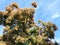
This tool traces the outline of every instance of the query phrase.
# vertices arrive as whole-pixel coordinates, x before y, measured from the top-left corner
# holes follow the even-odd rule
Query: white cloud
[[[60,14],[56,12],[55,14],[51,16],[52,19],[56,19],[56,18],[60,17]]]
[[[59,44],[60,42],[60,38],[57,38],[53,40],[57,41]]]
[[[57,39],[51,39],[52,42],[56,42],[55,41],[59,43],[60,43],[60,38],[55,38]]]

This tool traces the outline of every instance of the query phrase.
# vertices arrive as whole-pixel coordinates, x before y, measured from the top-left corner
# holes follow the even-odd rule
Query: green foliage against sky
[[[34,19],[33,16],[34,18],[35,9],[37,6],[37,5],[34,1],[32,4],[34,8],[19,8],[18,5],[19,4],[14,3],[16,2],[13,3],[8,6],[7,6],[5,11],[0,11],[0,25],[4,25],[4,27],[5,25],[4,30],[2,38],[2,42],[3,41],[8,45],[8,44],[11,45],[48,45],[48,41],[45,40],[53,39],[54,37],[54,31],[58,30],[57,29],[56,25],[50,22],[45,22],[40,20],[37,22],[41,25],[39,26],[38,26],[34,23]]]

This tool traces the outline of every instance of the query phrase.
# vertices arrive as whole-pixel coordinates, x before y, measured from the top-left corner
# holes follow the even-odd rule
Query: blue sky
[[[55,33],[55,39],[53,40],[57,40],[55,41],[60,42],[60,0],[0,0],[0,10],[4,11],[6,6],[7,6],[13,2],[15,2],[20,5],[18,6],[21,8],[32,7],[31,4],[32,1],[36,1],[38,5],[36,9],[36,11],[34,15],[34,20],[37,25],[38,23],[38,21],[39,19],[45,21],[50,21],[57,25],[58,29]],[[0,29],[0,35],[2,35],[4,25],[3,27],[1,24]]]

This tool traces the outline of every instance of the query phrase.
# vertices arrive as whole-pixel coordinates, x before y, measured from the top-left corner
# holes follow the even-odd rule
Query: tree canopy
[[[16,4],[15,2],[6,7],[5,11],[0,11],[0,25],[6,26],[4,28],[2,39],[2,42],[3,40],[6,44],[6,45],[10,44],[8,45],[48,45],[48,43],[49,39],[53,39],[54,37],[54,33],[57,29],[57,26],[51,22],[46,22],[39,20],[38,19],[38,24],[39,22],[40,26],[37,26],[34,21],[34,16],[35,10],[37,6],[36,2],[32,2],[32,6],[35,8],[19,8],[18,4]]]

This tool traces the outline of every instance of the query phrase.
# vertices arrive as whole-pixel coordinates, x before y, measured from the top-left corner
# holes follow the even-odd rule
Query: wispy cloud
[[[56,19],[56,18],[60,17],[60,14],[56,12],[55,14],[51,16],[52,19]]]
[[[53,3],[48,4],[47,8],[44,14],[44,18],[48,12],[49,11],[53,10],[51,9],[55,7],[53,6],[57,6],[56,5],[58,1],[59,0],[56,0],[52,2]]]

